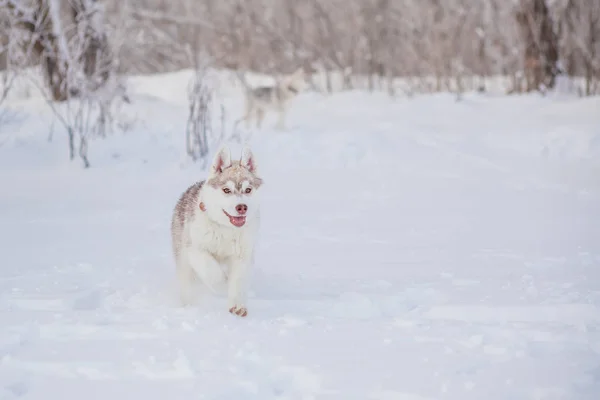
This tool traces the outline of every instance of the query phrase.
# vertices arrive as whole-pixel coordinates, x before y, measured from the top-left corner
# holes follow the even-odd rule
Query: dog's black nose
[[[247,205],[243,204],[238,204],[236,207],[236,211],[241,215],[242,215],[246,214],[247,210]]]

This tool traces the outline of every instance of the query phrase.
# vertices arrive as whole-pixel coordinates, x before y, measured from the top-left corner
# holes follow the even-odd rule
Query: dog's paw
[[[230,314],[231,313],[241,317],[246,317],[248,313],[247,309],[246,307],[242,307],[234,306],[229,309]]]

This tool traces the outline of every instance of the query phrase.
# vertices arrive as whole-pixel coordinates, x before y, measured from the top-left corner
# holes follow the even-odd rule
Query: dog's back
[[[272,97],[275,92],[275,87],[273,86],[261,86],[259,87],[253,88],[250,90],[253,97],[260,100],[266,101],[270,101]]]
[[[175,258],[178,260],[183,246],[184,244],[186,223],[188,223],[194,218],[197,206],[200,191],[205,181],[199,181],[187,188],[181,195],[177,202],[172,214],[171,227],[172,247]]]

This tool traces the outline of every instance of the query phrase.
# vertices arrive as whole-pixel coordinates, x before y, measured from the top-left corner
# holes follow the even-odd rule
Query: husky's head
[[[294,95],[296,95],[303,91],[306,86],[306,76],[303,68],[299,68],[291,74],[285,77],[282,81],[282,85],[286,90]]]
[[[243,148],[241,160],[232,160],[230,150],[226,147],[222,147],[215,155],[206,184],[203,199],[205,210],[210,219],[222,225],[232,227],[241,227],[258,214],[258,192],[263,182],[257,174],[257,168],[255,158],[249,148]]]

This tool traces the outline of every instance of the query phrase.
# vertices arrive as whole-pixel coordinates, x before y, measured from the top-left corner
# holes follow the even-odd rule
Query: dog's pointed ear
[[[214,157],[213,162],[211,168],[211,174],[215,175],[224,172],[222,171],[232,165],[230,149],[225,146],[221,146]]]
[[[256,174],[257,169],[256,160],[252,152],[249,147],[244,147],[242,151],[242,156],[240,162],[240,164],[251,172]]]

